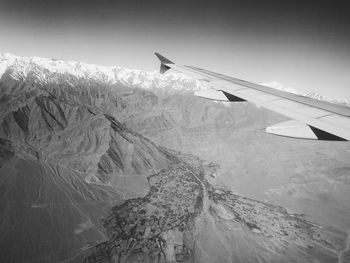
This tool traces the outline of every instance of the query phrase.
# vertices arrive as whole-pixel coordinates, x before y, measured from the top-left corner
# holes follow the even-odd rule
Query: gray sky
[[[275,80],[287,86],[291,86],[301,91],[315,91],[331,97],[350,97],[350,27],[349,7],[343,1],[271,1],[232,0],[228,1],[187,1],[181,0],[171,1],[165,0],[161,1],[63,0],[0,0],[0,52],[8,52],[23,56],[36,56],[60,58],[104,65],[115,65],[152,71],[158,69],[158,62],[152,52],[157,51],[178,63],[202,67],[211,70],[259,83]]]

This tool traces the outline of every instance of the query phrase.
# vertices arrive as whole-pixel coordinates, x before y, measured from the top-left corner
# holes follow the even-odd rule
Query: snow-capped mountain
[[[331,103],[342,104],[342,105],[350,107],[350,103],[349,99],[343,98],[330,98],[319,94],[315,92],[309,92],[302,95],[308,97],[318,100],[326,101]]]
[[[276,81],[272,81],[272,82],[265,83],[261,83],[261,85],[262,85],[285,91],[299,95],[311,98],[317,100],[326,101],[331,103],[342,104],[342,105],[350,107],[350,103],[349,99],[343,98],[330,98],[319,94],[315,92],[311,92],[303,93],[293,88],[288,86],[284,86],[284,85]]]
[[[276,89],[281,90],[292,93],[300,95],[302,94],[295,89],[291,87],[287,86],[284,85],[274,80],[274,81],[263,83],[260,84],[262,85]]]
[[[203,88],[203,85],[199,82],[179,73],[171,72],[163,75],[158,72],[149,72],[141,70],[129,69],[117,66],[103,66],[71,61],[65,61],[60,59],[33,57],[21,57],[13,55],[9,53],[0,53],[0,77],[4,75],[9,69],[11,72],[11,76],[17,79],[25,78],[30,74],[35,75],[36,81],[47,82],[52,81],[52,75],[57,73],[62,75],[66,74],[81,78],[80,77],[92,79],[110,84],[116,83],[147,89],[157,88],[164,89],[170,87],[175,90],[184,90],[195,91]]]
[[[55,81],[54,74],[60,74],[60,76],[69,75],[76,77],[95,80],[103,83],[114,84],[119,84],[146,89],[166,90],[167,92],[178,91],[188,91],[193,92],[209,88],[207,85],[197,80],[192,79],[183,74],[171,71],[163,75],[156,71],[150,72],[134,69],[129,69],[118,66],[104,66],[72,61],[66,61],[61,59],[33,57],[21,57],[8,53],[0,53],[0,79],[6,72],[10,72],[11,76],[17,79],[25,79],[30,75],[34,76],[34,81],[38,81],[44,83]],[[292,87],[286,86],[276,81],[272,81],[265,83],[261,83],[262,85],[304,96],[319,100],[350,106],[350,100],[343,98],[329,98],[314,92],[310,92],[303,94]]]

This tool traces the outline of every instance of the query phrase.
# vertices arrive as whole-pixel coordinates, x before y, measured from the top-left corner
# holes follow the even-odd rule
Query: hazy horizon
[[[317,2],[317,5],[300,1],[287,2],[283,1],[199,1],[149,1],[113,1],[109,0],[95,1],[49,1],[37,0],[31,1],[14,0],[0,2],[0,33],[2,37],[0,44],[0,52],[7,52],[22,56],[53,57],[104,65],[114,65],[151,71],[158,69],[159,64],[153,53],[156,51],[181,64],[197,66],[229,75],[260,83],[274,80],[303,92],[312,91],[331,97],[343,97],[350,98],[350,60],[348,27],[350,21],[345,2],[329,3]]]

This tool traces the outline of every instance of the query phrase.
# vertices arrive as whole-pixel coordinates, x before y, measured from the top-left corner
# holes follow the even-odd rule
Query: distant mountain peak
[[[345,98],[330,98],[319,94],[315,92],[310,92],[303,94],[303,96],[312,98],[316,100],[327,101],[327,102],[339,104],[350,107],[350,100]]]
[[[332,103],[340,104],[346,106],[350,107],[350,103],[349,99],[343,98],[331,98],[327,97],[315,92],[310,92],[302,93],[291,87],[287,86],[284,85],[276,81],[272,81],[270,82],[260,84],[262,85],[285,91],[303,96],[311,98],[317,100],[326,101]]]
[[[263,83],[260,84],[266,86],[276,89],[286,91],[292,93],[301,95],[301,93],[297,91],[297,90],[292,87],[286,86],[282,84],[277,81],[273,80],[274,81]]]

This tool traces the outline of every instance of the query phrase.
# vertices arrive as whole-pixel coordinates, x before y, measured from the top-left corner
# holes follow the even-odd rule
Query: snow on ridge
[[[273,81],[265,83],[261,83],[261,85],[269,87],[280,90],[288,92],[295,94],[301,95],[301,93],[297,91],[297,90],[292,87],[286,86],[274,80]]]
[[[24,76],[31,70],[35,70],[35,67],[38,66],[48,70],[48,71],[63,74],[70,74],[79,77],[87,77],[115,83],[121,83],[146,89],[158,89],[156,88],[166,89],[183,90],[194,91],[202,88],[199,82],[179,73],[169,72],[163,75],[156,71],[151,72],[135,69],[129,69],[118,66],[104,66],[73,61],[66,61],[61,59],[34,57],[22,57],[7,53],[0,53],[0,78],[9,66],[14,66],[16,73],[13,75]],[[45,79],[44,72],[37,72],[40,74],[42,79]]]
[[[120,83],[131,86],[138,87],[145,89],[158,89],[178,91],[187,91],[194,92],[210,88],[210,84],[204,84],[181,73],[171,71],[161,74],[157,71],[150,72],[136,69],[130,69],[118,66],[104,66],[73,61],[66,61],[61,59],[34,57],[22,57],[14,55],[10,53],[0,53],[0,78],[9,66],[14,66],[18,75],[24,75],[37,66],[44,68],[50,71],[63,74],[67,73],[79,77],[89,77],[94,79],[98,79],[102,81],[108,81],[112,83]],[[350,101],[343,98],[332,99],[313,92],[303,94],[292,87],[286,86],[276,81],[275,81],[260,84],[262,85],[319,100],[350,106]],[[42,73],[41,80],[45,79],[44,73]]]
[[[1,77],[8,67],[13,64],[16,60],[17,58],[16,56],[9,53],[0,53],[0,77]]]
[[[81,76],[85,76],[87,73],[91,75],[96,75],[102,72],[111,79],[114,78],[114,69],[117,67],[110,67],[91,64],[73,61],[67,61],[60,59],[35,57],[22,57],[18,56],[8,53],[0,53],[0,77],[4,72],[7,68],[17,63],[25,63],[27,68],[31,68],[33,66],[39,66],[48,70],[51,72],[62,73],[62,74],[66,73],[74,75],[79,77]]]
[[[347,106],[350,106],[350,102],[348,99],[344,98],[330,98],[319,94],[315,92],[310,92],[302,93],[291,87],[285,86],[282,84],[276,81],[272,81],[270,82],[260,84],[262,85],[285,91],[299,95],[317,100],[324,101],[332,103],[339,104]]]

